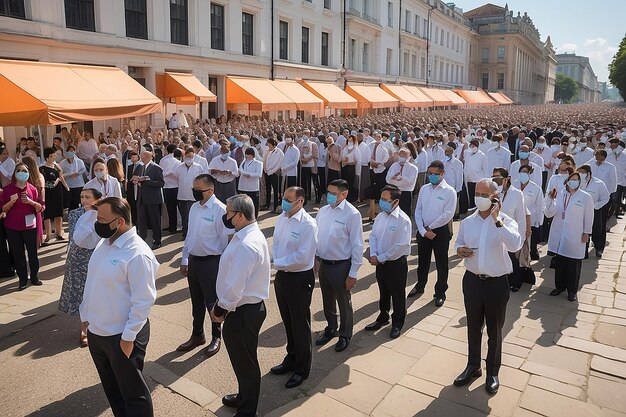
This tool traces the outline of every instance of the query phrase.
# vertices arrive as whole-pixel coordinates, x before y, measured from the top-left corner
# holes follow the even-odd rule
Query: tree
[[[555,96],[555,100],[564,102],[569,103],[575,101],[578,93],[578,86],[576,81],[572,78],[568,76],[561,74],[556,74]]]
[[[613,58],[613,60],[609,66],[609,80],[619,91],[623,99],[626,100],[626,34],[621,42],[617,52]]]

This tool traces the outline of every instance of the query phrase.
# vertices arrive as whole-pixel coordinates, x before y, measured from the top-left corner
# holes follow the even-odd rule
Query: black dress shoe
[[[19,291],[22,291],[26,289],[27,285],[25,282],[24,284],[20,284],[18,288]]]
[[[322,346],[326,344],[335,337],[334,332],[331,332],[325,331],[323,335],[319,338],[315,342],[317,346]]]
[[[577,296],[576,293],[569,293],[568,296],[568,300],[571,302],[573,302],[577,300]]]
[[[181,352],[187,352],[193,349],[198,346],[203,345],[207,342],[204,335],[192,335],[189,340],[188,340],[177,347],[176,351]]]
[[[349,346],[350,340],[350,339],[346,337],[340,336],[338,341],[336,345],[335,346],[335,351],[337,352],[341,352],[345,350]]]
[[[289,389],[289,388],[293,388],[298,386],[302,384],[302,383],[306,378],[300,375],[295,374],[286,382],[285,387]]]
[[[269,206],[264,206],[260,207],[261,212],[262,211],[265,211],[269,209]]]
[[[390,333],[390,337],[393,339],[395,339],[399,337],[401,333],[401,329],[397,327],[393,327]]]
[[[209,358],[213,356],[219,352],[221,345],[221,339],[216,337],[213,337],[210,343],[205,352],[206,352],[207,357]]]
[[[159,241],[159,243],[154,242],[156,243],[153,243],[152,248],[154,250],[159,249],[162,245]]]
[[[551,261],[550,262],[549,268],[554,269],[556,268],[556,257],[552,257]]]
[[[454,380],[454,386],[462,386],[466,385],[471,382],[472,379],[482,376],[482,369],[479,367],[475,367],[467,366],[463,372]]]
[[[277,375],[281,375],[289,372],[293,370],[293,366],[288,365],[283,362],[279,365],[272,367],[270,370],[271,373]]]
[[[551,296],[557,296],[561,294],[561,293],[565,291],[566,290],[560,289],[554,289],[548,294]]]
[[[521,289],[516,287],[511,286],[510,288],[511,292],[513,292],[514,293],[519,291]]]
[[[602,258],[603,254],[603,251],[601,250],[596,250],[596,256],[598,259]]]
[[[382,322],[376,321],[370,324],[365,327],[365,330],[370,331],[375,331],[380,329],[384,326],[390,323],[389,322],[389,321]]]
[[[444,302],[445,302],[445,298],[441,297],[435,297],[435,305],[436,307],[440,307],[443,306]]]
[[[499,381],[498,376],[487,376],[485,386],[486,391],[490,394],[494,394],[497,393],[499,386]]]
[[[226,394],[222,399],[222,404],[228,407],[235,408],[237,408],[239,396],[239,394]]]
[[[41,286],[43,284],[41,280],[37,279],[33,280],[31,278],[31,284],[35,286]]]
[[[420,286],[418,285],[411,289],[411,290],[408,295],[409,299],[411,297],[417,296],[415,295],[420,294],[424,293],[424,286]]]

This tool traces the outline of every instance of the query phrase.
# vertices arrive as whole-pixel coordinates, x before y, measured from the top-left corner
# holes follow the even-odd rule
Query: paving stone
[[[531,341],[514,336],[510,333],[502,340],[505,342],[515,345],[524,347],[530,349],[535,345],[535,343]]]
[[[582,321],[573,326],[564,326],[561,331],[561,334],[586,340],[593,340],[593,334],[595,330],[596,325],[595,324],[583,322]]]
[[[521,367],[522,371],[532,374],[539,375],[554,379],[566,383],[582,387],[585,386],[586,378],[583,376],[564,369],[556,368],[552,366],[530,361],[526,361]]]
[[[407,337],[403,337],[396,339],[397,343],[396,343],[390,348],[397,352],[417,358],[421,358],[432,346],[428,343]]]
[[[527,373],[518,369],[507,366],[501,366],[499,373],[500,384],[509,387],[518,391],[523,391],[528,383],[530,376],[531,375]]]
[[[581,375],[586,375],[588,369],[589,355],[583,351],[582,352],[564,347],[552,345],[548,347],[539,345],[536,345],[531,351],[528,357],[528,360],[534,362],[543,364],[577,373]],[[582,339],[573,339],[577,341]]]
[[[624,310],[617,309],[613,308],[607,308],[603,309],[603,314],[606,315],[622,318],[626,319],[626,311]]]
[[[502,345],[502,352],[508,354],[522,358],[526,358],[529,354],[530,353],[530,349],[517,345],[505,342]]]
[[[354,370],[357,370],[365,374],[386,382],[390,384],[395,384],[401,377],[405,375],[412,366],[417,362],[417,358],[397,352],[391,349],[383,347],[380,347],[364,355],[355,356],[347,360],[345,364]]]
[[[443,326],[422,321],[416,325],[411,329],[416,330],[418,330],[428,332],[436,335],[440,333],[443,328]]]
[[[620,325],[604,323],[600,323],[596,328],[594,336],[596,341],[603,344],[607,345],[621,348],[626,350],[626,327]]]
[[[583,352],[587,352],[599,355],[611,359],[626,362],[626,350],[616,347],[606,345],[599,343],[574,338],[567,336],[560,336],[557,341],[557,345]]]
[[[536,343],[539,338],[543,335],[543,332],[539,329],[532,327],[523,326],[520,330],[517,336],[517,337]]]
[[[595,323],[598,321],[599,315],[597,314],[581,311],[574,311],[567,316],[563,321],[563,325],[572,326],[576,325],[579,322]]]
[[[312,396],[299,399],[286,405],[274,410],[265,417],[292,417],[302,416],[333,417],[342,416],[349,417],[364,417],[366,415],[328,396],[321,393],[317,393]]]
[[[622,412],[622,411],[626,410],[626,382],[619,383],[605,380],[594,377],[590,377],[588,381],[588,387],[587,391],[590,402],[599,406]]]
[[[514,412],[511,417],[543,417],[541,415],[528,410],[523,409],[518,407]]]
[[[457,309],[450,308],[449,306],[445,305],[441,307],[436,309],[434,313],[436,315],[445,317],[451,319],[455,317],[459,312],[459,310]]]
[[[626,379],[626,363],[605,358],[601,356],[593,355],[591,363],[591,369],[607,374]]]
[[[439,397],[441,391],[443,390],[444,386],[432,382],[412,375],[406,375],[398,381],[398,385],[401,385],[415,391],[437,398]]]
[[[576,399],[580,399],[583,393],[582,389],[576,386],[567,384],[542,376],[536,375],[532,375],[529,380],[528,384],[536,387],[544,389],[557,394],[564,395],[568,397]]]
[[[467,327],[464,325],[452,325],[448,324],[438,335],[442,336],[463,342],[467,342]]]
[[[457,340],[448,338],[441,335],[439,335],[432,341],[432,345],[440,347],[457,353],[462,355],[466,355],[468,351],[468,347],[467,342]]]
[[[511,355],[509,354],[503,353],[502,356],[502,364],[508,366],[515,368],[520,368],[524,362],[526,360],[523,358],[519,358],[521,357]],[[483,357],[486,357],[486,351],[483,355]]]
[[[421,321],[444,327],[448,324],[451,319],[443,316],[435,315],[431,315],[427,316]]]
[[[467,356],[463,355],[435,346],[430,349],[409,371],[409,374],[446,386],[450,385],[454,380],[465,368],[467,364]]]
[[[622,318],[604,315],[600,315],[599,322],[604,323],[614,324],[622,326],[626,326],[626,318]]]
[[[405,333],[405,337],[406,337],[422,341],[427,343],[431,343],[435,338],[437,335],[430,333],[424,331],[419,329],[412,329]]]
[[[190,380],[188,378],[177,375],[161,365],[155,362],[146,362],[144,373],[159,383],[202,407],[207,407],[219,397],[210,390],[201,385]]]
[[[549,417],[604,417],[605,415],[602,410],[598,406],[581,401],[562,396],[540,388],[529,386],[523,393],[520,406],[524,408]]]

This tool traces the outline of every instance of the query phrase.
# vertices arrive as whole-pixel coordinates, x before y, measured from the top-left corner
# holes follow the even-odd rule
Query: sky
[[[518,11],[528,13],[540,33],[543,42],[549,35],[557,53],[575,53],[580,56],[587,56],[596,75],[601,82],[608,81],[608,65],[617,51],[619,45],[626,32],[624,21],[626,14],[626,0],[476,0],[445,0],[448,2],[452,1],[465,12],[488,3],[496,4],[503,7],[507,2],[515,17]]]

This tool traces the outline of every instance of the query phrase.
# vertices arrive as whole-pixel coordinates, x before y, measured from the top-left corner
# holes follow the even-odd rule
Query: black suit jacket
[[[148,176],[149,179],[139,183],[137,189],[136,201],[144,204],[145,205],[154,205],[163,204],[163,198],[162,189],[164,185],[164,181],[162,169],[160,166],[153,162],[149,164],[147,168],[143,165],[138,165],[135,169],[133,175],[140,176]]]

